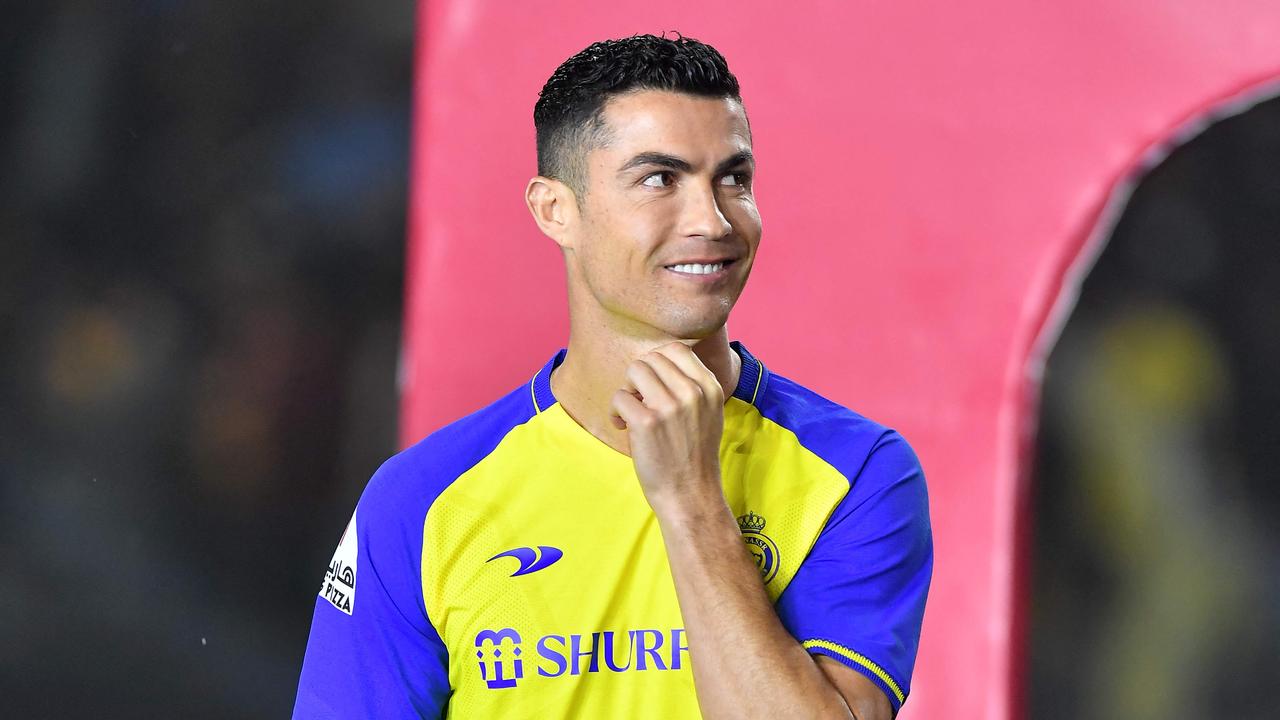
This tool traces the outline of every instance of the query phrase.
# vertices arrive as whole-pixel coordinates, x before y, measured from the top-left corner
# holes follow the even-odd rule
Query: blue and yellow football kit
[[[548,378],[566,354],[562,349],[529,381],[493,404],[430,435],[386,462],[371,479],[333,558],[317,600],[294,712],[295,718],[698,718],[699,714],[685,632],[658,522],[643,495],[630,460],[580,427],[554,399]],[[898,710],[908,693],[932,566],[932,543],[924,479],[917,458],[900,435],[769,371],[737,341],[731,345],[743,360],[738,387],[727,401],[720,458],[724,492],[784,627],[812,653],[828,655],[866,675]]]

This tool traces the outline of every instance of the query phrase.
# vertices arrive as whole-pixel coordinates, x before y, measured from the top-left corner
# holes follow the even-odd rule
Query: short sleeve
[[[317,598],[293,715],[296,720],[375,718],[401,719],[442,718],[449,696],[447,651],[439,635],[427,618],[421,591],[422,514],[398,486],[389,462],[371,480],[329,565]]]
[[[865,675],[885,692],[896,713],[908,695],[933,564],[932,539],[924,475],[916,455],[901,436],[889,430],[876,442],[856,476],[851,478],[851,489],[833,512],[808,555],[775,606],[784,626],[810,653],[827,655]]]

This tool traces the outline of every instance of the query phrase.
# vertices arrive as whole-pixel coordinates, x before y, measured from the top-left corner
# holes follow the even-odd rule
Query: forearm
[[[627,444],[644,494],[659,521],[688,638],[697,696],[705,718],[770,717],[789,712],[799,717],[888,720],[894,712],[886,693],[857,669],[824,657],[816,660],[783,628],[723,495],[718,454],[723,431],[725,392],[718,380],[686,345],[674,341],[638,358],[627,367],[628,384],[614,393],[611,403],[619,428],[627,431]]]
[[[853,718],[842,697],[807,652],[782,626],[766,593],[757,568],[744,545],[734,517],[721,496],[699,503],[687,498],[657,512],[689,641],[696,691],[705,718],[776,717],[791,712],[797,717]]]

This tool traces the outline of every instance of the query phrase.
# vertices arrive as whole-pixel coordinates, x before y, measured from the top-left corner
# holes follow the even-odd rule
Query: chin
[[[700,340],[712,335],[724,327],[728,319],[728,314],[727,310],[723,312],[710,313],[695,315],[691,313],[679,313],[676,317],[668,316],[652,324],[668,335],[680,339]]]

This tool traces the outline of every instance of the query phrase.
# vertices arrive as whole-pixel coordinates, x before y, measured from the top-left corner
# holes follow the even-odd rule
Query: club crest
[[[748,513],[737,518],[738,524],[748,548],[753,556],[766,584],[771,581],[778,571],[778,550],[774,541],[763,533],[766,523],[765,518],[749,510]]]

